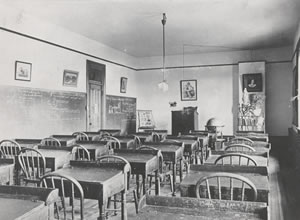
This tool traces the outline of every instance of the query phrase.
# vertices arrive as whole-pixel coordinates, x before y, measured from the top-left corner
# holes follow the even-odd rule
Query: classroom
[[[300,191],[298,186],[300,182],[300,137],[299,96],[300,0],[230,0],[155,0],[149,1],[127,0],[46,0],[10,1],[0,0],[0,87],[0,219],[199,219],[244,219],[299,220]]]

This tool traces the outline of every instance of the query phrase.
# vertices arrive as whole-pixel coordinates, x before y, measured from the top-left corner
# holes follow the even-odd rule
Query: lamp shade
[[[166,81],[167,80],[164,80],[158,84],[158,88],[164,92],[168,91],[168,85]]]

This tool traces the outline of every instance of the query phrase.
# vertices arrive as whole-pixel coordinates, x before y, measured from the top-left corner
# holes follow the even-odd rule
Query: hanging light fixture
[[[165,26],[167,18],[166,19],[166,15],[167,14],[163,13],[163,19],[161,20],[163,27],[163,69],[162,67],[163,78],[162,82],[159,83],[158,86],[159,89],[165,92],[168,91],[168,86],[167,82],[165,78]]]

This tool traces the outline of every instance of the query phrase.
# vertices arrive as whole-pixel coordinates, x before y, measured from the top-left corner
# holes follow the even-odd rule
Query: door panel
[[[101,127],[101,104],[102,90],[101,85],[97,84],[89,83],[89,131],[98,131]]]

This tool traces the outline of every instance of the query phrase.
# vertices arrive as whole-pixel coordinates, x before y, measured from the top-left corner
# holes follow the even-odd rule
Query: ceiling
[[[232,50],[240,50],[275,47],[292,45],[296,30],[299,24],[300,16],[300,0],[153,0],[149,1],[137,0],[19,0],[0,0],[2,4],[20,9],[38,18],[58,25],[89,38],[136,57],[160,56],[162,52],[162,13],[166,13],[167,21],[165,28],[166,38],[166,55],[172,55],[187,53],[197,53]]]

